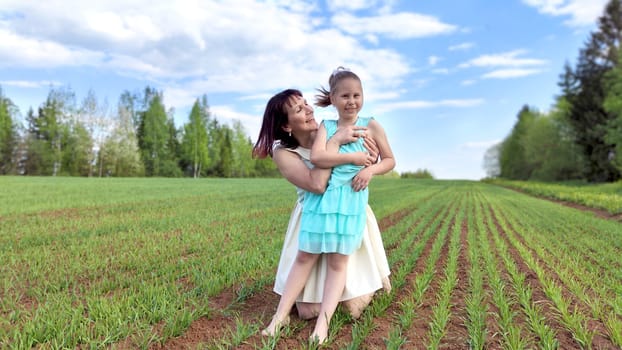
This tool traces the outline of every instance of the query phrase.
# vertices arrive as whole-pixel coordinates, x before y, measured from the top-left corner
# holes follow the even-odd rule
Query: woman
[[[307,104],[300,91],[288,88],[272,97],[267,104],[260,133],[252,154],[259,158],[272,157],[282,175],[298,188],[298,200],[291,216],[282,251],[274,288],[275,292],[282,296],[287,277],[297,255],[298,247],[298,235],[304,195],[304,190],[320,194],[325,190],[330,174],[330,169],[313,168],[309,160],[311,148],[319,125],[314,119],[313,108]],[[367,225],[361,247],[350,257],[345,288],[340,300],[354,318],[359,317],[362,311],[369,303],[375,291],[382,288],[390,290],[389,276],[390,272],[377,223],[373,213],[368,205],[367,210]],[[309,279],[296,282],[304,286],[304,290],[295,301],[300,318],[309,319],[317,316],[322,299],[326,269],[326,258],[321,256],[313,267]],[[352,126],[339,130],[327,143],[327,151],[337,153],[340,145],[355,141],[364,135],[366,128]],[[266,335],[275,335],[289,320],[285,318],[274,319],[262,333]],[[370,154],[366,162],[370,166],[377,158],[377,151],[372,140],[364,139]]]

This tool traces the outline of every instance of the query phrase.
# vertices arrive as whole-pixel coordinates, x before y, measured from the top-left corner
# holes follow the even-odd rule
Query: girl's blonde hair
[[[343,79],[347,78],[351,78],[361,82],[360,78],[353,72],[349,69],[342,66],[340,66],[333,71],[329,78],[329,90],[327,90],[323,87],[316,89],[320,94],[315,95],[315,105],[322,107],[326,107],[331,105],[330,96],[335,90],[337,83]]]

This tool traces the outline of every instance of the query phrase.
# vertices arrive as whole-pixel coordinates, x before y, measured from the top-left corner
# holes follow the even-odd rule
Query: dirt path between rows
[[[278,302],[278,296],[272,290],[272,285],[268,283],[242,301],[236,301],[239,286],[228,289],[209,299],[211,313],[194,321],[182,335],[151,346],[151,350],[170,349],[289,349],[308,348],[307,341],[314,323],[299,319],[294,311],[291,316],[291,326],[289,332],[281,337],[273,347],[269,347],[270,339],[261,336],[259,330],[269,322]],[[465,325],[467,317],[465,299],[469,292],[469,270],[472,263],[469,259],[466,222],[456,222],[452,214],[439,209],[435,215],[448,222],[449,233],[456,224],[460,227],[460,251],[458,259],[457,284],[451,295],[451,314],[447,324],[446,334],[441,343],[442,349],[469,349],[468,332]],[[439,234],[440,224],[426,242],[421,235],[413,241],[412,246],[419,245],[421,250],[412,269],[406,276],[404,285],[400,288],[394,288],[391,305],[379,316],[373,318],[373,328],[359,348],[364,349],[385,349],[390,333],[398,323],[397,317],[401,312],[402,302],[412,297],[413,285],[416,277],[424,272],[434,242]],[[500,226],[498,214],[494,213],[490,207],[485,207],[491,214],[492,224],[508,248],[507,252],[516,265],[519,271],[527,276],[526,282],[533,292],[533,302],[540,306],[542,314],[547,318],[547,325],[556,332],[560,347],[566,349],[581,349],[570,333],[559,321],[551,301],[546,297],[543,288],[536,275],[508,239],[508,233]],[[401,349],[426,349],[433,309],[436,304],[441,281],[445,278],[442,271],[447,263],[450,234],[446,234],[438,259],[434,265],[435,275],[415,311],[416,315],[411,326],[401,331],[406,341]],[[491,293],[490,286],[484,281],[485,294],[489,313],[486,320],[488,331],[487,347],[497,349],[502,347],[495,311],[496,307],[490,298]],[[345,349],[352,338],[352,328],[359,320],[341,325],[328,348]],[[252,335],[246,336],[241,345],[227,346],[222,340],[232,339],[241,322],[245,325],[252,325],[257,328]],[[489,231],[485,233],[494,252],[502,278],[508,286],[508,294],[515,295],[510,287],[511,279]],[[416,208],[408,208],[381,219],[379,225],[382,233],[399,222]],[[591,212],[603,218],[622,221],[622,215],[612,215],[604,211],[562,201],[550,200],[556,203]],[[537,344],[537,340],[531,332],[519,305],[514,305],[513,310],[518,315],[516,323],[531,339],[531,344]],[[598,333],[594,343],[602,349],[616,349],[609,339],[602,336],[603,324],[589,325]],[[549,270],[548,275],[561,285],[566,296],[576,304],[557,276]],[[115,345],[117,349],[134,348],[131,338]],[[388,256],[399,249],[397,245],[385,247]],[[422,227],[419,231],[424,232],[429,227]],[[400,266],[391,266],[393,272]]]

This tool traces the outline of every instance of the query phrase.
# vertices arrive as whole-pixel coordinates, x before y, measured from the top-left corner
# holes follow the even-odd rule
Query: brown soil
[[[260,335],[260,330],[267,325],[278,302],[278,297],[269,283],[241,302],[236,302],[238,286],[230,288],[209,299],[210,313],[194,321],[182,335],[151,346],[150,349],[181,349],[214,348],[257,349],[266,348],[270,339]],[[448,256],[449,238],[453,225],[460,225],[460,251],[458,259],[458,280],[451,296],[451,313],[440,348],[445,349],[469,349],[468,334],[465,324],[467,318],[465,300],[469,292],[468,272],[472,265],[468,253],[468,227],[465,221],[457,222],[450,209],[449,214],[439,209],[435,215],[442,216],[442,220],[449,223],[450,228],[434,267],[434,277],[420,304],[416,306],[414,321],[408,329],[402,330],[402,336],[407,340],[401,349],[425,349],[428,341],[432,311],[436,304]],[[373,327],[359,348],[364,349],[386,349],[390,332],[398,323],[396,316],[401,313],[401,302],[412,296],[414,279],[426,270],[434,241],[438,236],[440,228],[436,229],[427,241],[423,242],[423,233],[430,227],[424,227],[415,239],[412,245],[423,244],[423,249],[401,287],[393,289],[391,293],[392,301],[389,307],[373,319]],[[539,306],[548,326],[555,331],[561,349],[581,349],[580,345],[573,339],[572,335],[562,324],[551,300],[547,298],[540,280],[509,240],[509,236],[520,236],[510,227],[510,232],[506,232],[499,221],[503,219],[489,207],[483,207],[491,214],[492,224],[508,248],[508,253],[520,272],[526,275],[525,283],[533,290],[533,303]],[[505,292],[513,298],[516,324],[530,341],[530,345],[537,347],[537,337],[530,329],[525,316],[516,300],[511,278],[500,256],[501,252],[493,241],[491,232],[486,232],[501,275],[507,287]],[[299,320],[294,311],[291,315],[291,327],[276,343],[274,349],[308,349],[308,341],[314,322]],[[491,297],[492,291],[485,276],[484,283],[485,302],[488,309],[486,349],[501,349],[503,345],[498,324],[497,309]],[[327,348],[344,349],[351,340],[353,325],[363,321],[351,321],[338,328]],[[225,345],[222,341],[230,341],[236,330],[236,321],[255,327],[252,335],[236,346]],[[616,349],[611,340],[604,336],[602,323],[592,322],[589,327],[596,332],[592,346],[599,349]],[[408,208],[382,218],[379,223],[382,232],[393,226],[416,209]],[[563,293],[581,313],[589,315],[587,308],[574,298],[552,270],[545,266],[547,275],[563,288]],[[604,212],[564,202],[559,203],[584,210],[589,210],[600,216],[616,220],[621,219]],[[131,338],[114,346],[121,349],[136,347]],[[387,256],[391,255],[400,246],[386,246]],[[404,262],[392,266],[393,271]],[[406,235],[403,231],[397,235]]]

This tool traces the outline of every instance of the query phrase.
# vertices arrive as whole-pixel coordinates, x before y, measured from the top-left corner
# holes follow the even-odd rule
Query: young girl
[[[311,162],[318,167],[326,167],[336,163],[343,164],[333,167],[326,191],[322,194],[309,193],[305,195],[299,238],[299,250],[312,254],[327,254],[328,268],[320,311],[312,336],[322,345],[328,336],[329,325],[336,308],[346,280],[346,268],[349,256],[361,245],[366,219],[365,209],[368,201],[368,185],[373,175],[387,173],[395,167],[395,161],[384,130],[375,119],[359,117],[359,113],[363,106],[363,92],[361,80],[356,74],[340,66],[329,78],[329,90],[320,89],[315,104],[323,108],[332,104],[338,112],[338,120],[324,120],[319,128],[311,150]],[[365,167],[356,162],[356,155],[366,151],[362,139],[339,146],[339,154],[327,152],[327,144],[338,129],[338,127],[356,126],[367,127],[367,136],[375,140],[379,151],[380,161],[370,166]]]

